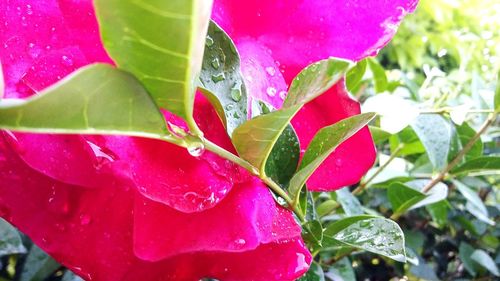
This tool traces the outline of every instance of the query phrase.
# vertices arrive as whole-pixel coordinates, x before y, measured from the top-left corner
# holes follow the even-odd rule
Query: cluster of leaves
[[[80,70],[34,98],[21,102],[0,104],[0,127],[13,130],[89,134],[119,134],[155,138],[183,146],[195,153],[204,147],[243,166],[264,180],[275,193],[278,202],[294,210],[303,227],[303,237],[316,259],[302,280],[387,280],[394,277],[431,280],[498,276],[499,249],[499,230],[494,224],[499,215],[495,190],[500,161],[494,125],[499,108],[499,89],[494,102],[493,77],[473,78],[493,70],[471,66],[477,59],[466,59],[458,43],[451,41],[448,55],[442,55],[441,49],[449,49],[440,40],[456,35],[449,22],[462,15],[462,8],[444,10],[427,7],[444,6],[446,1],[423,2],[415,17],[406,24],[392,45],[379,58],[362,61],[353,67],[350,62],[331,58],[305,68],[292,83],[283,107],[277,111],[256,100],[255,108],[261,108],[248,121],[246,87],[239,71],[239,57],[231,40],[215,23],[210,23],[208,37],[175,45],[171,42],[149,37],[142,24],[127,16],[132,9],[118,0],[96,1],[105,45],[120,69],[102,65],[93,65]],[[373,120],[374,114],[365,113],[326,127],[318,132],[298,165],[300,149],[290,121],[303,105],[323,93],[346,74],[348,89],[363,102],[367,111],[376,110],[380,116],[371,123],[371,130],[379,151],[378,163],[359,184],[333,192],[312,193],[303,188],[310,175],[339,144]],[[0,278],[7,280],[77,280],[60,266],[6,223],[0,220]],[[194,84],[200,89],[216,108],[240,156],[229,155],[203,138],[193,120]],[[186,120],[189,131],[165,122],[158,107],[165,108]],[[204,34],[197,23],[183,24],[186,34]],[[145,45],[144,53],[129,54],[128,44]],[[479,20],[468,13],[467,19],[456,24],[468,26]],[[415,40],[424,42],[415,53],[407,44]],[[64,119],[56,118],[69,107],[75,114]],[[471,82],[477,90],[463,91]],[[193,66],[200,65],[201,74],[197,75]],[[436,17],[436,11],[453,14]],[[163,92],[175,92],[177,96],[165,96]],[[180,26],[165,21],[162,26]],[[470,1],[463,1],[463,7],[471,6]],[[204,48],[204,57],[196,62]],[[464,73],[471,79],[459,79]],[[480,25],[470,30],[484,30]],[[446,33],[449,37],[432,35]],[[495,62],[492,54],[487,60]],[[432,17],[437,24],[425,17]],[[125,29],[114,25],[131,27]]]

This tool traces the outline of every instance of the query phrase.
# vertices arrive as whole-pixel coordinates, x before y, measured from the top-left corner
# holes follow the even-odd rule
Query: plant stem
[[[228,151],[214,143],[206,139],[204,142],[206,149],[216,154],[221,157],[226,159],[244,168],[249,171],[252,175],[257,176],[272,190],[279,196],[283,198],[292,210],[297,216],[301,222],[305,222],[305,218],[301,210],[297,207],[293,205],[293,201],[287,193],[276,183],[271,179],[267,177],[260,174],[258,169],[243,159]]]
[[[495,122],[498,112],[494,112],[489,115],[488,119],[484,122],[478,131],[463,148],[459,152],[453,160],[438,174],[422,189],[422,193],[426,193],[430,191],[433,187],[444,179],[450,170],[451,171],[460,162],[467,152],[469,152],[475,143],[480,137],[488,128],[490,126]]]
[[[454,109],[449,107],[448,107],[444,107],[442,108],[426,110],[422,110],[421,109],[420,114],[439,114],[448,113]],[[480,113],[493,113],[493,110],[485,109],[474,109],[470,110],[467,110],[466,112],[467,114]]]
[[[401,143],[393,152],[390,156],[390,158],[382,165],[378,168],[376,172],[365,181],[362,183],[354,190],[352,192],[353,195],[357,195],[363,192],[371,181],[377,177],[397,156],[403,147]]]

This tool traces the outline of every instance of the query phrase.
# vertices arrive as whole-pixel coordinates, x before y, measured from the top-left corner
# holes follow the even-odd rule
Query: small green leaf
[[[23,245],[21,238],[17,230],[6,221],[0,218],[0,257],[7,255],[16,254],[21,254],[26,253],[26,249]]]
[[[272,179],[283,188],[287,187],[298,166],[300,155],[300,145],[298,137],[293,127],[289,124],[278,138],[267,160],[265,169],[266,175]]]
[[[393,183],[388,187],[387,192],[388,199],[392,206],[394,213],[398,215],[402,214],[414,205],[419,202],[423,200],[426,196],[426,195],[410,187],[398,182]]]
[[[51,257],[45,253],[45,252],[35,245],[33,245],[28,255],[21,274],[20,281],[40,281],[44,280],[60,267],[59,263],[58,263]]]
[[[488,216],[488,211],[486,207],[481,199],[476,192],[475,192],[470,188],[464,184],[458,181],[454,180],[452,182],[458,190],[464,197],[467,200],[466,209],[478,219],[491,225],[494,225],[494,223]]]
[[[361,82],[366,71],[367,65],[367,59],[360,61],[353,67],[347,72],[346,79],[346,84],[347,90],[352,93],[358,92],[356,90]]]
[[[325,236],[329,236],[334,240],[344,245],[360,249],[385,256],[400,262],[406,262],[404,234],[400,227],[394,221],[379,217],[375,217],[360,219],[360,216],[348,218],[338,221],[327,227],[324,233]],[[344,220],[355,218],[352,223],[348,223]]]
[[[448,222],[448,217],[449,203],[445,200],[441,200],[441,201],[427,205],[426,208],[429,213],[431,216],[433,221],[440,227],[444,227]]]
[[[349,61],[331,58],[313,64],[303,69],[293,81],[282,109],[263,115],[253,118],[234,130],[233,135],[233,142],[240,156],[259,169],[262,175],[266,174],[265,168],[267,160],[276,142],[291,120],[303,105],[322,94],[341,79],[351,64]]]
[[[323,270],[320,265],[315,262],[313,262],[308,270],[305,275],[298,279],[298,281],[325,281],[325,278]]]
[[[135,0],[131,1],[113,0],[96,0],[94,3],[104,45],[110,56],[119,67],[131,72],[143,83],[158,105],[185,119],[191,125],[195,124],[192,116],[196,81],[201,68],[207,30],[209,24],[212,1],[178,0],[163,1],[159,0]]]
[[[333,264],[329,271],[325,275],[332,280],[337,281],[335,280],[350,281],[356,281],[356,277],[353,268],[352,268],[350,260],[346,257]]]
[[[215,22],[211,21],[209,26],[202,67],[200,75],[201,87],[207,97],[216,108],[219,115],[224,121],[228,134],[231,135],[235,128],[244,123],[247,119],[247,91],[240,69],[240,57],[232,40]],[[221,74],[226,78],[222,80],[214,78]]]
[[[302,236],[304,240],[311,250],[313,252],[321,248],[322,247],[323,233],[323,229],[321,223],[317,220],[312,220],[314,221],[309,221],[302,226],[303,230]]]
[[[391,137],[391,134],[377,127],[373,126],[369,126],[369,131],[370,129],[371,134],[376,145],[380,145]]]
[[[461,242],[459,246],[459,257],[463,264],[465,268],[472,276],[476,276],[477,274],[476,270],[476,266],[471,258],[473,251],[474,253],[474,249],[472,246],[465,242]]]
[[[456,127],[456,131],[461,144],[460,150],[464,146],[475,136],[476,132],[471,126],[466,123],[464,123],[460,126]],[[470,150],[465,156],[465,160],[470,160],[474,158],[479,157],[483,155],[483,143],[481,139],[478,139],[473,145]],[[454,156],[448,158],[450,159],[454,158],[455,155],[456,157],[456,152]]]
[[[297,172],[290,181],[289,192],[295,201],[298,197],[302,188],[310,176],[337,147],[369,123],[376,115],[372,113],[365,113],[359,115],[344,119],[333,125],[323,128],[316,134],[305,152]]]
[[[363,207],[357,198],[350,192],[348,187],[346,187],[336,191],[337,199],[338,202],[342,207],[346,215],[350,216],[363,214]]]
[[[417,117],[411,125],[423,144],[431,162],[435,170],[442,170],[446,165],[451,142],[452,134],[451,123],[438,114],[422,114]]]
[[[0,128],[16,131],[23,131],[43,133],[93,134],[102,134],[125,135],[154,138],[173,141],[173,138],[167,129],[163,116],[142,86],[132,75],[104,64],[95,64],[78,70],[56,84],[31,98],[13,103],[3,99],[0,105]]]
[[[500,170],[500,157],[496,156],[485,156],[481,157],[478,157],[468,161],[461,165],[451,170],[451,174],[460,174],[473,172],[480,171],[493,171]]]
[[[499,278],[500,274],[498,267],[496,265],[494,260],[483,250],[478,249],[473,252],[471,256],[471,260],[475,261],[477,263],[488,270],[488,271]]]
[[[368,64],[373,75],[374,80],[375,90],[378,94],[379,93],[386,91],[388,86],[388,80],[386,75],[385,70],[375,59],[371,58],[369,59],[368,60]]]
[[[433,187],[426,195],[426,197],[414,204],[410,209],[414,209],[431,204],[441,201],[446,199],[448,194],[448,188],[446,184],[440,182]],[[426,185],[431,181],[423,179],[421,180],[414,180],[404,183],[408,186],[416,190],[421,192]]]

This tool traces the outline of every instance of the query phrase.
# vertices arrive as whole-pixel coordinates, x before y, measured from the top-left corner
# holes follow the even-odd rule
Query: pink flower
[[[212,277],[224,280],[292,280],[305,273],[312,259],[300,236],[300,228],[289,211],[277,206],[266,187],[239,167],[209,152],[198,158],[191,157],[184,149],[163,142],[129,137],[62,135],[43,135],[0,132],[0,215],[17,226],[53,257],[88,280],[197,280],[204,277]],[[414,8],[416,0],[379,1],[373,0],[361,1],[235,1],[216,1],[213,17],[235,40],[242,59],[242,68],[252,97],[264,100],[278,107],[292,78],[308,63],[331,56],[337,56],[356,60],[373,54],[389,40],[403,15]],[[95,62],[112,63],[101,44],[91,0],[55,0],[35,1],[7,0],[0,2],[0,59],[2,63],[5,88],[4,98],[25,98],[45,88],[80,67]],[[363,130],[340,147],[308,182],[311,190],[329,190],[357,182],[372,164],[375,156],[374,146],[368,131]],[[304,148],[318,129],[359,112],[359,105],[350,98],[341,83],[303,109],[293,121]],[[235,152],[230,140],[212,107],[202,96],[197,96],[195,108],[195,118],[208,139],[230,151]],[[165,112],[166,120],[176,120],[175,116]]]

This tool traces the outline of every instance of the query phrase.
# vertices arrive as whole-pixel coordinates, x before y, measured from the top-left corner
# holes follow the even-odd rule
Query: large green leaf
[[[171,0],[167,1],[159,0],[133,0],[129,1],[117,0],[96,0],[94,3],[104,45],[109,54],[118,66],[133,73],[145,86],[158,105],[185,119],[191,125],[196,126],[192,116],[195,91],[199,72],[201,68],[206,35],[213,1],[209,0]]]
[[[219,115],[224,121],[228,134],[231,135],[235,128],[244,123],[247,119],[247,91],[240,69],[240,58],[235,46],[231,39],[216,23],[212,21],[209,26],[205,47],[202,69],[200,74],[200,78],[202,91],[216,108]]]
[[[393,221],[385,218],[377,217],[372,217],[359,216],[355,217],[350,217],[337,222],[327,227],[323,236],[330,236],[335,241],[344,245],[360,249],[385,256],[400,262],[406,262],[404,234],[400,227]]]
[[[0,217],[0,257],[7,255],[15,254],[26,253],[26,250],[22,243],[21,237],[16,229],[7,222]]]
[[[417,117],[411,125],[425,147],[430,160],[435,170],[440,170],[444,168],[447,163],[448,153],[449,153],[452,135],[452,130],[450,122],[446,120],[441,116],[437,114],[422,114]]]
[[[251,119],[236,129],[233,133],[233,142],[240,156],[258,168],[264,176],[266,173],[265,169],[267,160],[278,139],[293,117],[303,105],[323,93],[341,79],[351,64],[349,61],[331,58],[313,64],[304,69],[293,81],[282,109]]]
[[[167,129],[163,116],[141,84],[131,75],[109,65],[95,64],[78,70],[56,84],[40,93],[26,100],[3,100],[0,104],[0,128],[12,130],[45,133],[98,134],[128,135],[161,139],[169,141],[176,141]]]
[[[500,157],[496,156],[484,156],[482,157],[474,158],[455,168],[450,172],[453,174],[457,174],[468,173],[478,171],[493,171],[500,170]]]
[[[43,281],[48,277],[56,270],[60,267],[59,263],[58,263],[51,257],[45,253],[45,252],[35,245],[33,245],[28,255],[21,274],[20,281]]]
[[[300,191],[310,176],[337,147],[365,126],[375,117],[375,113],[366,113],[344,119],[333,125],[322,128],[314,137],[310,143],[303,157],[297,172],[290,181],[289,191],[294,201],[298,198]]]

